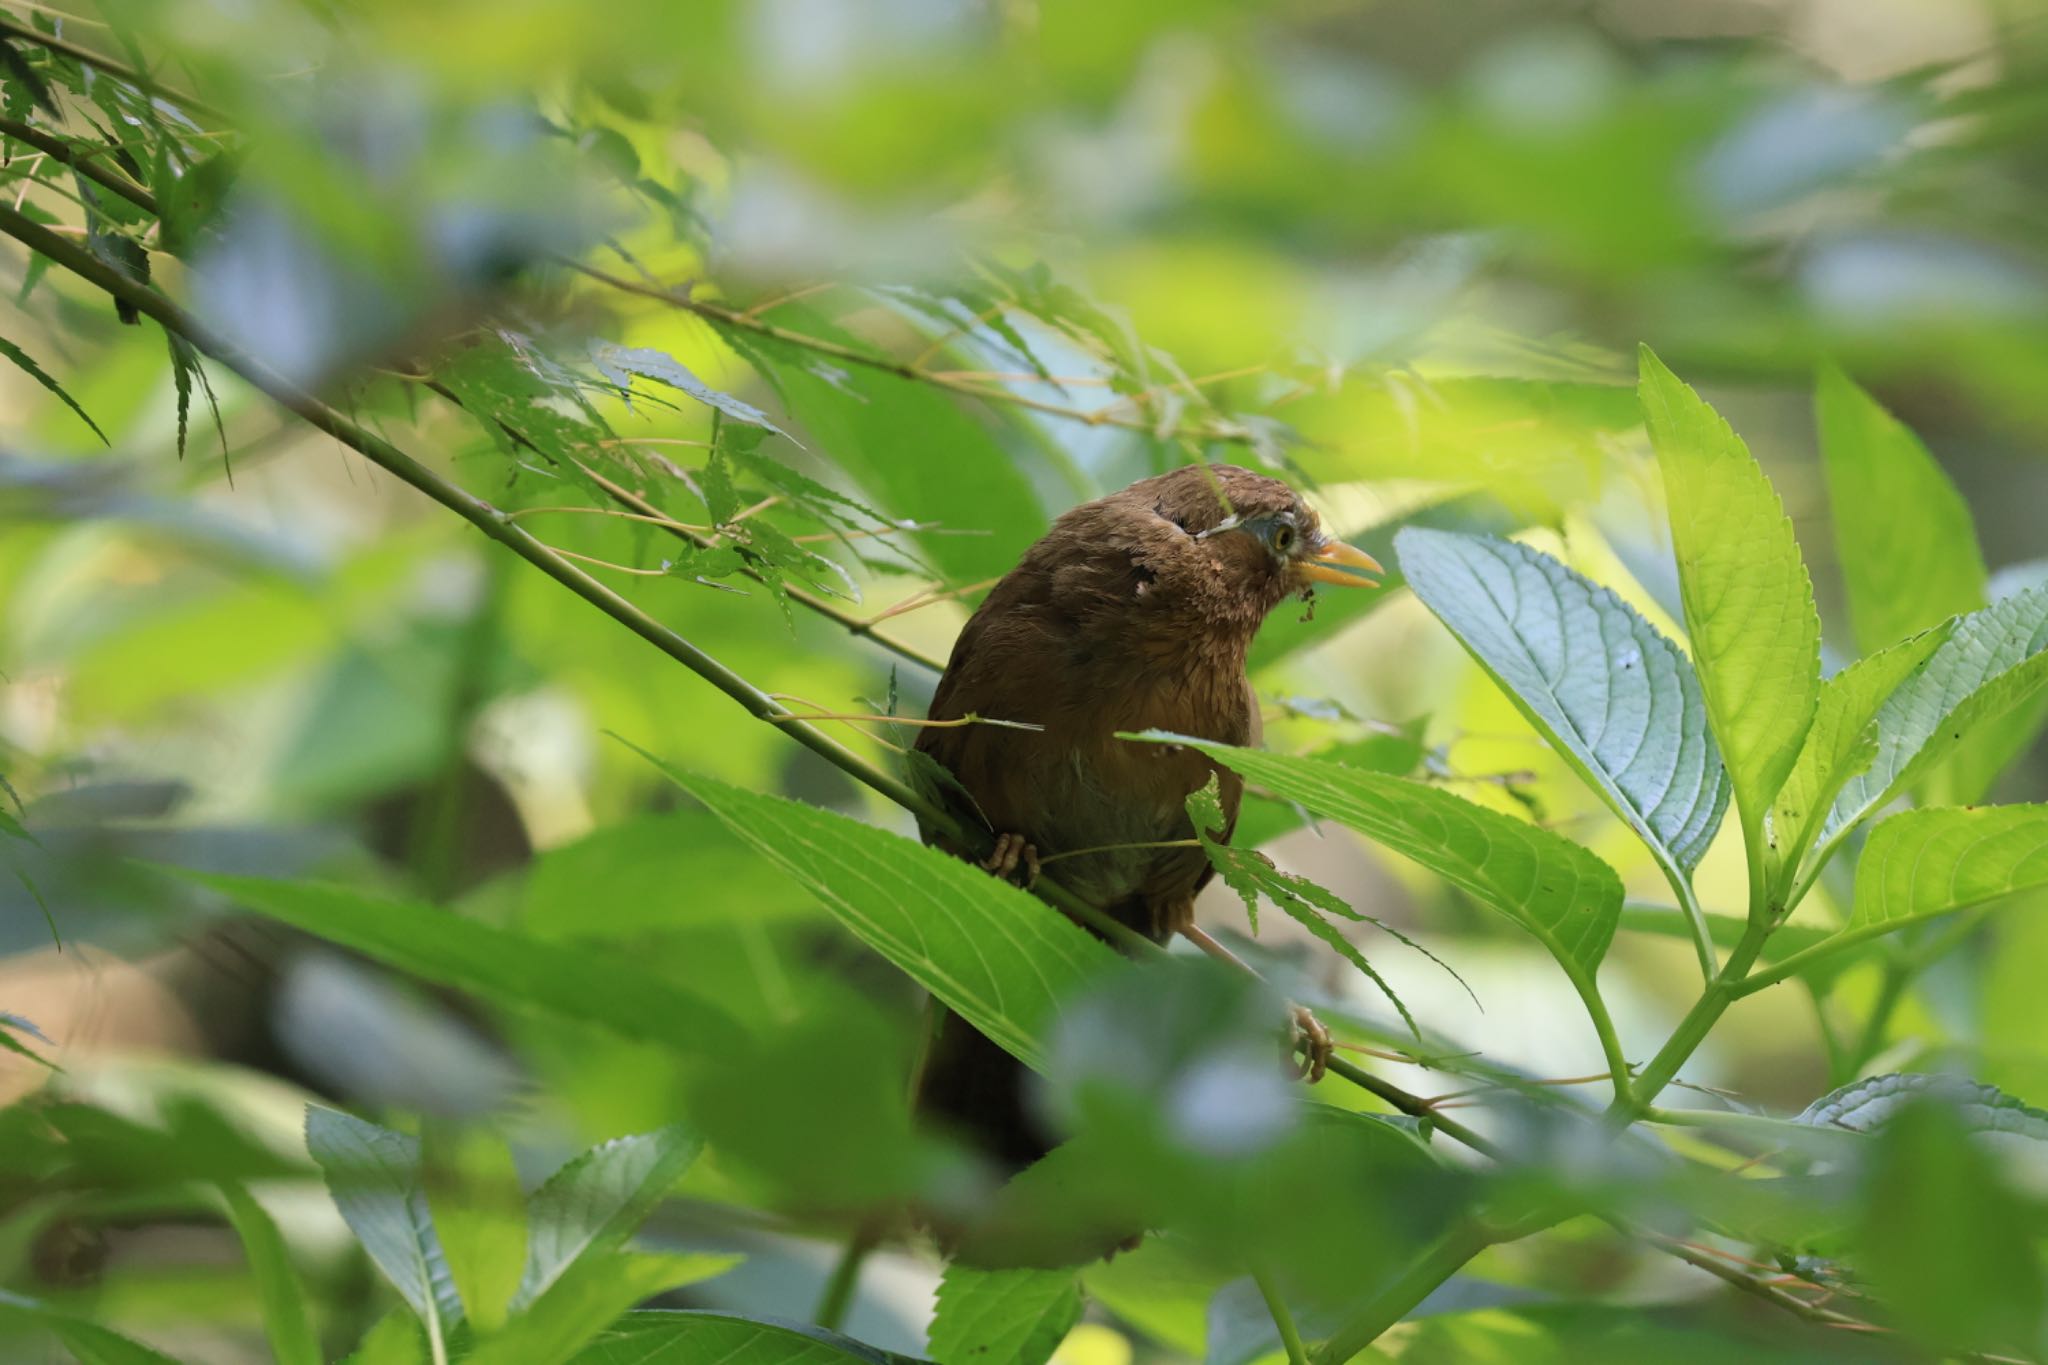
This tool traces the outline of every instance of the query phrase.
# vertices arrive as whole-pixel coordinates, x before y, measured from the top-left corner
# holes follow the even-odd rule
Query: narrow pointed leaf
[[[1013,1269],[984,1270],[956,1262],[949,1266],[937,1291],[935,1312],[928,1334],[928,1351],[937,1365],[979,1365],[996,1360],[1019,1365],[1044,1365],[1080,1317],[1082,1306],[1078,1277],[1074,1270]]]
[[[924,1365],[915,1359],[876,1348],[831,1331],[794,1321],[708,1311],[642,1311],[632,1313],[573,1358],[573,1365],[767,1365]]]
[[[1588,850],[1561,837],[1423,783],[1354,769],[1323,760],[1274,754],[1156,731],[1123,737],[1195,748],[1275,795],[1356,830],[1428,868],[1537,936],[1583,989],[1587,989],[1616,929],[1623,889],[1614,871]]]
[[[463,1309],[433,1225],[420,1171],[420,1144],[416,1139],[320,1106],[307,1106],[305,1137],[309,1152],[322,1171],[335,1204],[373,1262],[421,1319],[437,1314],[445,1332],[463,1320]]]
[[[1816,390],[1816,415],[1840,564],[1856,639],[1861,650],[1870,654],[1947,618],[1980,610],[1987,602],[1987,575],[1972,517],[1959,492],[1916,435],[1832,365],[1821,371]]]
[[[735,834],[814,893],[854,935],[899,966],[982,1033],[1034,1068],[1042,1066],[1044,1037],[1060,1001],[1118,960],[1111,950],[1041,901],[947,854],[851,819],[790,800],[761,795],[660,764],[673,781],[715,813]]]
[[[1723,752],[1746,831],[1760,830],[1772,801],[1795,764],[1818,702],[1820,626],[1807,571],[1780,499],[1743,443],[1713,410],[1644,347],[1638,391],[1664,480],[1686,625],[1716,739]]]
[[[60,383],[41,368],[29,355],[13,342],[0,336],[0,357],[6,358],[66,404],[105,444],[112,444],[95,421]]]
[[[1897,689],[1877,712],[1878,750],[1867,769],[1846,781],[1822,832],[1822,839],[1832,839],[1896,797],[1957,748],[1979,724],[2008,712],[2048,686],[2048,585],[2015,595],[1960,620],[1924,666]]]
[[[1525,715],[1648,846],[1670,877],[1688,877],[1713,839],[1728,801],[1728,782],[1707,719],[1700,683],[1681,651],[1618,597],[1541,552],[1515,542],[1412,528],[1396,537],[1400,562],[1419,598],[1440,618]]]
[[[1876,825],[1858,861],[1849,930],[1900,925],[2048,885],[2048,804],[1973,808],[1939,808],[1902,812]]]
[[[277,1365],[319,1365],[323,1358],[307,1312],[307,1295],[285,1243],[269,1213],[240,1185],[230,1181],[220,1185],[230,1220],[242,1244],[257,1291],[269,1344]]]
[[[702,1139],[684,1128],[673,1126],[651,1133],[618,1138],[599,1145],[566,1163],[535,1191],[528,1203],[529,1247],[525,1270],[514,1298],[514,1307],[527,1306],[579,1259],[612,1251],[623,1245],[702,1150]]]
[[[1944,623],[1854,663],[1823,683],[1813,722],[1794,769],[1774,800],[1768,842],[1772,871],[1797,866],[1845,783],[1868,768],[1879,752],[1876,718],[1881,707],[1948,637],[1953,623]]]

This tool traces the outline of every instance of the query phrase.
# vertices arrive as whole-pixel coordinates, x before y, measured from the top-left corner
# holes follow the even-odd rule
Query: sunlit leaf
[[[680,787],[715,812],[734,833],[813,892],[854,935],[901,968],[985,1035],[1031,1066],[1042,1066],[1044,1036],[1060,1001],[1117,961],[1112,951],[1044,903],[955,858],[863,823],[793,801],[762,795],[662,764],[650,756]]]
[[[232,1225],[241,1241],[257,1290],[270,1347],[278,1365],[319,1365],[323,1358],[308,1312],[308,1295],[285,1243],[269,1213],[238,1184],[224,1181],[220,1187]]]
[[[798,1322],[701,1311],[641,1311],[632,1314],[572,1359],[575,1365],[757,1365],[922,1365],[918,1360],[862,1344],[848,1337]]]
[[[1716,739],[1724,755],[1745,828],[1754,838],[1798,756],[1819,696],[1819,623],[1807,571],[1782,503],[1742,441],[1721,418],[1645,347],[1641,352],[1640,397],[1663,476],[1688,634]],[[1753,859],[1764,855],[1761,846],[1749,850]]]
[[[1994,900],[2015,892],[2048,885],[2048,805],[1918,809],[1897,814],[1875,826],[1858,859],[1850,929],[1898,925]]]
[[[512,1154],[503,1139],[484,1125],[429,1119],[422,1129],[424,1180],[431,1215],[468,1321],[478,1332],[494,1332],[503,1322],[524,1268],[528,1238],[523,1192]]]
[[[1520,543],[1410,528],[1396,538],[1401,564],[1418,596],[1446,624],[1528,718],[1647,845],[1672,877],[1688,878],[1713,838],[1728,800],[1728,780],[1707,720],[1700,684],[1682,653],[1623,601],[1549,557]]]
[[[605,1251],[579,1259],[495,1335],[484,1341],[467,1359],[474,1365],[559,1365],[572,1359],[629,1309],[660,1292],[713,1278],[742,1261],[743,1256],[710,1254],[652,1255]]]
[[[323,1172],[332,1198],[369,1257],[422,1320],[437,1316],[445,1333],[463,1320],[463,1309],[433,1225],[421,1176],[418,1140],[322,1106],[309,1105],[306,1112],[307,1149]]]
[[[1024,1269],[982,1270],[956,1262],[948,1267],[938,1289],[933,1320],[928,1335],[928,1352],[939,1365],[984,1365],[995,1360],[1020,1365],[1044,1365],[1080,1317],[1082,1302],[1077,1276],[1073,1271]]]

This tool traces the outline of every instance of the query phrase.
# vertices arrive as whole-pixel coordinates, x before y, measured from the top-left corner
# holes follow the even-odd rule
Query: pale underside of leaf
[[[435,1316],[445,1331],[461,1321],[464,1313],[451,1272],[436,1236],[420,1174],[419,1140],[318,1105],[307,1106],[305,1133],[308,1151],[321,1168],[333,1200],[368,1255],[422,1320]]]
[[[535,1191],[527,1208],[531,1230],[526,1263],[513,1303],[515,1309],[533,1301],[568,1268],[586,1255],[611,1251],[621,1246],[702,1150],[702,1140],[683,1127],[673,1126],[650,1133],[618,1138],[602,1143],[564,1164]]]
[[[2048,585],[2015,595],[1962,619],[1919,671],[1911,675],[1883,704],[1877,714],[1878,750],[1866,770],[1846,780],[1822,831],[1822,839],[1832,839],[1899,795],[1920,775],[1952,751],[1978,723],[2011,710],[2048,683]]]
[[[1663,476],[1687,629],[1709,712],[1746,828],[1757,829],[1796,761],[1813,715],[1819,690],[1819,621],[1808,576],[1790,521],[1763,471],[1727,424],[1644,348],[1639,393]]]
[[[1621,818],[1637,832],[1672,877],[1690,877],[1717,830],[1730,793],[1696,676],[1679,649],[1619,598],[1541,552],[1515,542],[1411,528],[1396,538],[1400,562],[1417,594]]]

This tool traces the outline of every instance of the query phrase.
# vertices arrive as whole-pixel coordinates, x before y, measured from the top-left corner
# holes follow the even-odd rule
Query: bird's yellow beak
[[[1382,566],[1370,555],[1346,543],[1332,539],[1328,541],[1315,554],[1302,557],[1295,565],[1295,575],[1304,585],[1320,583],[1352,587],[1379,587],[1379,579],[1371,576],[1384,573]]]

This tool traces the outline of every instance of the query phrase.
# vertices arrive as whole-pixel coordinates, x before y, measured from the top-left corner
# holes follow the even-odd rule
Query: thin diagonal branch
[[[90,156],[82,155],[76,145],[46,131],[11,118],[0,117],[0,133],[34,148],[155,216],[158,211],[153,195],[123,174],[108,170]]]
[[[0,35],[39,45],[71,57],[145,93],[221,123],[229,122],[226,113],[200,99],[173,89],[113,58],[18,22],[7,16],[0,14]]]

